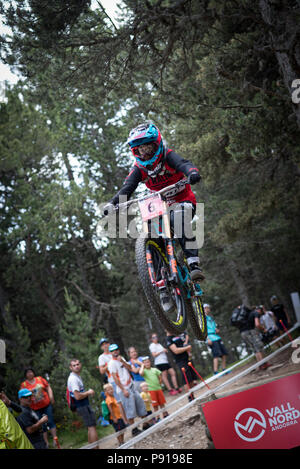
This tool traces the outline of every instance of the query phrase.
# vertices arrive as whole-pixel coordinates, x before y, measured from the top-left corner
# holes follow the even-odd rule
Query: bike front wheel
[[[167,331],[174,334],[178,334],[184,332],[187,326],[187,306],[185,302],[183,288],[179,285],[172,285],[168,278],[169,274],[169,266],[167,257],[164,246],[163,240],[159,239],[152,239],[143,233],[136,241],[136,260],[139,276],[143,289],[151,310],[162,324]],[[161,302],[161,297],[162,289],[167,296],[172,306],[168,312],[165,311]]]

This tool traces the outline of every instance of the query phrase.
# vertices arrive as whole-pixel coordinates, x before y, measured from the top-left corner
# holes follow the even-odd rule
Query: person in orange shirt
[[[110,412],[110,422],[113,426],[116,432],[120,431],[126,428],[126,424],[121,415],[125,416],[124,411],[120,406],[122,406],[121,402],[118,403],[114,395],[114,390],[112,385],[108,383],[104,385],[103,389],[107,398],[105,400],[107,405]],[[124,442],[124,433],[118,435],[117,438],[121,446]]]
[[[57,445],[54,439],[56,436],[56,426],[54,421],[53,412],[54,397],[52,389],[46,379],[40,376],[35,376],[35,371],[31,368],[27,368],[25,371],[25,376],[26,380],[21,383],[20,389],[26,388],[32,392],[32,398],[31,409],[35,411],[41,419],[43,415],[48,415],[48,422],[43,427],[43,435],[45,442],[48,448],[48,436],[47,429],[48,427],[53,438],[53,446]]]

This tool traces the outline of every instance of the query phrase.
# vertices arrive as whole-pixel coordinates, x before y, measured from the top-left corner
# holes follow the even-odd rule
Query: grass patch
[[[83,446],[88,444],[87,437],[88,432],[86,427],[82,425],[78,426],[70,425],[63,428],[58,428],[57,433],[60,445],[62,449],[77,449]],[[97,431],[99,439],[101,439],[110,434],[115,433],[114,429],[112,425],[105,427],[97,425]],[[49,449],[52,445],[52,439],[49,434]]]

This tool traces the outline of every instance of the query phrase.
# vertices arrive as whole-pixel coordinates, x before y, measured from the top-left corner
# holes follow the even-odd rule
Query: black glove
[[[193,170],[189,173],[188,178],[188,183],[193,185],[194,184],[198,183],[201,179],[201,177],[198,171],[194,170]]]

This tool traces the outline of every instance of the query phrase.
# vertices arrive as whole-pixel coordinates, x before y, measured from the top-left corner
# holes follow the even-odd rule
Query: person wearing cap
[[[22,408],[17,404],[11,401],[6,395],[3,390],[0,393],[0,449],[34,449],[34,448],[25,434],[16,420],[10,409],[14,410],[18,413],[22,413]],[[4,382],[0,375],[0,388],[1,390]]]
[[[48,447],[44,439],[43,434],[43,425],[48,422],[48,416],[44,415],[40,418],[37,414],[31,407],[33,396],[33,392],[26,388],[22,388],[18,393],[18,396],[22,412],[16,419],[21,428],[31,443],[34,449],[47,449]]]
[[[128,421],[130,425],[134,423],[134,420],[137,416],[142,417],[146,417],[147,413],[144,402],[138,392],[134,389],[133,380],[131,374],[131,367],[120,354],[119,346],[116,344],[111,344],[108,351],[112,353],[112,358],[108,365],[108,369],[112,375],[117,387],[117,401],[119,396],[119,398],[122,404]],[[142,431],[135,427],[132,431],[133,437]]]
[[[99,371],[101,375],[104,375],[104,383],[109,382],[111,382],[109,373],[107,367],[109,361],[111,360],[112,356],[108,349],[109,349],[110,342],[107,338],[103,338],[99,341],[99,345],[103,353],[99,355],[98,360]]]
[[[103,353],[99,355],[98,359],[98,363],[99,369],[100,374],[104,376],[104,384],[108,383],[112,385],[114,390],[114,394],[116,398],[117,396],[116,383],[115,383],[113,378],[111,374],[108,369],[108,364],[111,359],[112,359],[112,355],[109,351],[110,341],[106,338],[102,338],[99,342],[100,347],[103,352]]]
[[[210,348],[212,352],[213,358],[213,368],[214,374],[218,374],[219,358],[221,358],[222,364],[222,371],[226,370],[226,356],[228,355],[227,351],[219,334],[219,330],[216,323],[211,314],[211,309],[209,304],[204,304],[203,307],[206,315],[207,327],[207,339],[206,341]]]
[[[98,359],[98,363],[99,369],[100,374],[104,376],[104,384],[108,382],[112,384],[113,380],[108,370],[108,363],[112,358],[112,356],[109,350],[110,341],[106,338],[102,338],[99,342],[99,345],[103,353],[99,355]]]

